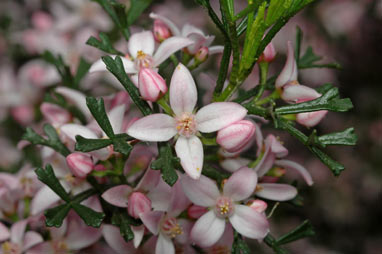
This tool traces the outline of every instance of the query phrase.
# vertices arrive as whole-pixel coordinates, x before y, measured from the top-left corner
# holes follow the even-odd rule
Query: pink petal
[[[203,146],[199,138],[195,136],[191,136],[190,138],[185,138],[187,137],[180,136],[177,141],[175,145],[176,154],[180,159],[181,164],[186,173],[193,179],[199,179],[202,170],[204,154],[203,153]]]
[[[109,203],[115,206],[120,207],[127,207],[128,199],[129,194],[132,192],[132,188],[130,186],[126,185],[119,185],[109,189],[105,192],[102,194],[102,198]]]
[[[268,142],[270,146],[271,152],[275,154],[277,158],[279,158],[284,157],[288,155],[288,151],[280,142],[274,135],[268,135],[265,141],[266,145]]]
[[[119,254],[131,253],[132,254],[136,252],[132,244],[132,242],[126,243],[122,236],[121,236],[119,228],[116,227],[111,225],[104,224],[102,227],[102,234],[105,240],[110,247]]]
[[[202,247],[209,247],[216,243],[220,239],[224,232],[226,222],[225,220],[216,216],[213,210],[211,210],[198,219],[195,224],[191,231],[191,239],[198,245]]]
[[[298,80],[297,79],[297,73],[298,71],[297,66],[294,55],[294,50],[291,41],[288,41],[288,52],[286,64],[276,80],[275,84],[277,88],[281,88],[282,87],[289,82]]]
[[[36,193],[31,202],[31,213],[32,215],[36,215],[41,212],[45,210],[55,203],[62,199],[61,198],[47,186],[45,184],[44,186],[40,188],[38,192]]]
[[[50,235],[53,241],[54,240],[60,240],[64,238],[67,231],[68,221],[68,217],[64,219],[62,224],[61,227],[58,228],[54,227],[49,228]]]
[[[268,234],[269,230],[269,224],[266,218],[263,214],[255,212],[254,210],[247,206],[241,205],[236,205],[234,214],[230,218],[229,216],[229,220],[233,227],[237,232],[246,237],[254,239],[262,239]]]
[[[10,189],[18,188],[16,187],[19,186],[19,182],[18,178],[11,174],[7,173],[0,173],[0,180],[1,186],[6,186]]]
[[[306,86],[297,84],[288,84],[283,87],[283,91],[281,95],[282,99],[289,103],[294,103],[313,100],[321,96],[321,94],[316,91],[316,90]]]
[[[252,195],[256,187],[257,181],[257,176],[254,170],[247,167],[243,167],[234,173],[230,176],[225,184],[224,183],[223,193],[225,196],[230,197],[235,201],[240,201],[245,199]]]
[[[216,200],[220,195],[219,189],[214,181],[207,177],[203,175],[197,180],[192,179],[188,176],[184,175],[181,179],[182,187],[185,194],[194,204],[205,207],[209,207],[214,206]]]
[[[173,74],[171,79],[170,90],[169,94],[171,107],[176,115],[179,116],[184,112],[191,113],[196,105],[197,99],[197,91],[195,83],[193,78],[190,72],[183,64],[179,64],[176,68]]]
[[[142,118],[134,122],[127,130],[127,134],[137,139],[144,141],[150,141],[154,142],[159,141],[167,141],[177,134],[175,127],[175,119],[168,115],[164,114],[157,114],[153,114]]]
[[[70,250],[79,250],[83,248],[87,247],[95,243],[99,240],[102,235],[100,229],[91,227],[84,224],[82,220],[79,216],[75,215],[76,216],[70,217],[68,224],[68,230],[67,230],[65,242]]]
[[[166,237],[162,234],[160,233],[158,237],[155,250],[155,254],[175,254],[175,248],[171,238]]]
[[[238,170],[240,168],[249,164],[250,162],[250,160],[243,158],[237,157],[239,158],[228,158],[220,162],[221,167],[226,170],[230,172],[234,172]]]
[[[160,20],[166,24],[171,31],[173,35],[177,36],[180,35],[180,32],[178,28],[175,23],[174,23],[170,20],[163,16],[155,13],[150,13],[150,18],[155,19],[156,19]]]
[[[9,230],[4,224],[0,222],[0,242],[4,241],[8,239],[9,239],[10,235],[10,231]]]
[[[36,232],[32,231],[27,231],[29,232],[26,232],[23,243],[23,251],[25,251],[29,249],[37,244],[42,243],[43,241],[43,239],[41,235]]]
[[[125,105],[120,105],[116,107],[115,107],[107,114],[110,122],[112,126],[114,133],[117,134],[122,133],[122,126],[124,118],[125,110],[126,109]]]
[[[133,34],[130,38],[128,44],[128,48],[130,55],[134,58],[138,57],[137,56],[138,51],[142,51],[144,53],[152,56],[154,51],[155,43],[153,35],[151,31],[144,31],[142,32]]]
[[[134,62],[125,57],[121,57],[122,62],[126,73],[131,74],[136,73],[137,71],[135,67]],[[89,70],[89,73],[101,71],[107,71],[106,65],[105,64],[101,58],[94,63],[93,64]],[[115,59],[116,55],[109,55],[114,59]]]
[[[10,230],[10,239],[12,243],[15,243],[21,246],[22,245],[25,231],[28,221],[26,220],[21,220],[12,225],[11,229]]]
[[[85,138],[94,139],[98,138],[98,137],[93,131],[86,127],[78,124],[64,124],[66,125],[62,125],[60,129],[62,133],[63,133],[67,136],[74,141],[76,140],[74,136],[79,135]]]
[[[57,87],[55,90],[55,91],[65,97],[65,99],[66,99],[71,102],[85,115],[88,120],[92,118],[91,112],[89,110],[86,104],[86,96],[80,92],[77,91],[66,87]]]
[[[133,243],[135,248],[139,248],[138,247],[142,241],[144,235],[145,229],[144,225],[140,225],[142,226],[131,226],[132,232],[133,230],[134,236]]]
[[[154,62],[154,66],[157,67],[158,66],[174,53],[183,48],[193,43],[193,41],[187,38],[181,37],[170,37],[162,42],[156,51],[153,57]]]
[[[153,170],[150,168],[148,168],[138,184],[135,189],[138,190],[145,191],[149,191],[156,187],[158,185],[160,178],[160,171],[158,170]]]
[[[185,194],[182,188],[182,185],[180,181],[177,181],[172,188],[172,192],[171,199],[168,209],[167,209],[169,216],[176,217],[182,212],[188,208],[191,203],[190,201]]]
[[[172,189],[168,184],[164,182],[162,178],[159,181],[158,185],[147,194],[152,203],[151,204],[153,209],[157,211],[167,211],[171,200],[172,193]]]
[[[224,46],[212,46],[208,48],[209,52],[209,55],[218,54],[223,52],[224,48]]]
[[[262,132],[259,125],[256,123],[254,123],[255,127],[255,136],[257,148],[256,156],[259,156],[261,152],[261,150],[263,146],[263,139],[264,141],[263,137]]]
[[[155,235],[157,235],[159,232],[160,222],[164,215],[164,212],[158,211],[151,211],[143,213],[140,214],[140,218],[149,231]]]
[[[226,151],[231,152],[237,152],[244,148],[251,140],[255,132],[255,125],[251,121],[245,120],[241,120],[229,125],[223,129],[219,130],[216,138],[216,142],[223,147]]]
[[[297,190],[296,188],[292,186],[287,184],[267,183],[262,183],[258,185],[261,187],[260,190],[256,191],[256,196],[270,200],[279,201],[285,201],[293,199],[297,194]]]
[[[278,166],[282,167],[288,170],[293,170],[298,172],[304,179],[309,186],[313,185],[313,182],[312,177],[305,167],[293,161],[287,160],[276,160],[275,165]]]
[[[44,242],[39,244],[35,246],[34,246],[25,252],[25,254],[43,254],[41,253],[48,254],[56,254],[56,252],[53,246],[52,242]]]
[[[301,113],[297,114],[297,116],[296,120],[298,123],[307,127],[312,127],[318,124],[325,116],[328,112],[329,111],[323,110],[319,111],[311,112],[304,113]]]
[[[246,116],[247,112],[245,108],[238,104],[233,102],[216,102],[203,107],[197,112],[196,116],[196,120],[198,125],[197,127],[199,131],[207,133],[214,132],[219,130],[229,125],[242,119]]]

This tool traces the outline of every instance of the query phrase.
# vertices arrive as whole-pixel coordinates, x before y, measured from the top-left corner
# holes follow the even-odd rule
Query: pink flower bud
[[[22,125],[27,125],[29,124],[33,121],[34,117],[34,112],[33,107],[32,107],[29,105],[19,105],[21,106],[17,106],[11,109],[11,114],[14,119],[19,123]]]
[[[32,23],[34,26],[35,27],[40,30],[46,30],[52,27],[53,22],[52,21],[52,17],[48,14],[44,12],[40,11],[33,13],[32,18]]]
[[[265,48],[258,61],[261,62],[268,62],[268,63],[273,61],[276,55],[276,51],[271,41]]]
[[[301,113],[297,114],[296,119],[296,120],[298,123],[307,127],[312,127],[318,124],[325,116],[328,112],[327,110],[319,110],[321,111],[309,112],[305,113]]]
[[[151,210],[151,200],[144,194],[140,192],[132,192],[128,199],[128,207],[127,207],[129,215],[137,219],[141,213],[146,212]]]
[[[253,136],[255,132],[255,125],[251,121],[245,120],[241,120],[226,127],[218,131],[216,142],[221,146],[228,152],[236,152],[243,148],[250,140]]]
[[[165,80],[154,70],[149,68],[142,68],[139,72],[138,85],[140,93],[143,98],[144,99],[148,101],[154,102],[158,100],[160,98],[166,93],[168,88],[167,87]]]
[[[203,47],[200,48],[197,52],[194,57],[196,61],[201,62],[205,62],[208,57],[209,51],[208,47],[203,46]]]
[[[197,219],[207,212],[208,212],[208,209],[205,207],[200,206],[196,205],[191,205],[187,210],[188,216],[193,219]]]
[[[43,115],[48,121],[50,123],[54,126],[59,126],[63,124],[67,123],[71,120],[71,116],[69,112],[62,108],[54,104],[44,102],[40,107],[40,109]]]
[[[288,47],[287,60],[283,69],[277,78],[275,82],[276,88],[280,88],[282,87],[288,83],[297,80],[298,71],[297,66],[295,59],[293,46],[291,42],[289,40],[288,43]]]
[[[321,94],[316,91],[316,90],[306,86],[298,84],[299,83],[294,82],[286,84],[283,88],[283,91],[281,95],[281,98],[285,101],[289,103],[298,103],[312,100],[317,98],[321,96]]]
[[[94,166],[93,162],[91,158],[88,154],[80,153],[76,152],[76,153],[69,154],[66,158],[67,165],[68,165],[73,175],[80,178],[84,178],[93,170]]]
[[[263,213],[266,209],[267,207],[267,203],[261,200],[257,200],[259,199],[255,200],[252,200],[248,202],[248,206],[252,209],[259,213]]]
[[[154,37],[156,41],[160,43],[164,41],[166,39],[172,36],[170,29],[168,27],[163,21],[156,19],[154,22],[153,31]]]

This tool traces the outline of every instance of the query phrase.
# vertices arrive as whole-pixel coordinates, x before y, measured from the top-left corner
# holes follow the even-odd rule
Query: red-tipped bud
[[[197,219],[207,212],[208,212],[208,209],[205,207],[200,206],[196,205],[191,205],[187,210],[188,216],[193,219]]]
[[[94,166],[93,162],[91,158],[88,154],[80,153],[71,153],[73,154],[69,154],[66,158],[67,165],[68,165],[73,175],[80,178],[84,178],[93,170]]]
[[[67,123],[71,120],[71,116],[69,112],[66,110],[54,104],[48,103],[43,103],[40,107],[40,109],[43,115],[48,121],[50,123],[54,126],[59,126],[63,124]]]
[[[253,200],[249,201],[247,205],[252,209],[259,213],[263,213],[266,209],[267,207],[267,203],[261,200]]]
[[[268,44],[259,58],[258,62],[268,62],[268,63],[273,61],[276,55],[276,51],[272,43],[272,42]]]
[[[167,25],[163,22],[162,21],[157,19],[157,20],[154,21],[153,32],[155,40],[160,43],[172,36],[171,32]]]
[[[151,210],[151,200],[144,194],[140,192],[134,192],[129,196],[128,201],[128,207],[127,207],[129,215],[137,219],[138,219],[140,214]]]
[[[138,84],[140,93],[143,99],[147,100],[148,101],[154,102],[161,98],[167,91],[168,89],[165,81],[155,70],[148,68],[142,68],[139,72]]]
[[[241,120],[226,127],[218,131],[216,142],[221,146],[228,152],[236,152],[240,150],[245,147],[253,136],[255,132],[255,125],[251,121],[245,120]]]
[[[200,48],[197,52],[194,57],[196,61],[201,62],[205,62],[208,57],[209,51],[208,47],[203,46],[203,47]]]

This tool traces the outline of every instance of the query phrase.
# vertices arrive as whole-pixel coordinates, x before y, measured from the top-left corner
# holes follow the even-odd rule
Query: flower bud
[[[317,98],[321,96],[321,94],[316,91],[316,90],[306,86],[293,82],[286,84],[283,88],[282,95],[281,93],[281,98],[285,101],[289,103],[299,103],[312,100]]]
[[[200,63],[206,61],[206,60],[208,57],[209,51],[208,47],[203,46],[203,47],[200,48],[197,52],[194,57],[196,61]]]
[[[268,63],[273,61],[276,55],[276,51],[271,41],[265,48],[258,61],[261,62],[268,62]]]
[[[127,207],[129,215],[137,219],[138,219],[140,214],[151,210],[151,200],[144,194],[140,192],[132,192],[128,199],[128,207]]]
[[[280,88],[290,82],[298,80],[297,79],[298,72],[297,66],[296,59],[295,61],[294,51],[292,43],[288,40],[288,47],[287,60],[283,69],[277,78],[275,82],[275,84],[276,88]]]
[[[51,28],[53,24],[52,17],[47,13],[40,11],[33,13],[32,18],[32,24],[38,29],[43,31]]]
[[[157,19],[154,22],[153,31],[154,37],[157,42],[161,43],[172,35],[170,30],[166,24],[162,21]]]
[[[22,125],[27,125],[31,123],[33,121],[34,117],[34,112],[33,107],[32,107],[29,105],[18,105],[20,106],[13,107],[11,110],[11,114],[14,119],[19,123]]]
[[[167,86],[165,81],[155,70],[147,68],[142,68],[139,72],[138,87],[142,98],[148,101],[154,102],[161,98],[167,91]]]
[[[191,205],[187,210],[188,216],[193,219],[197,219],[207,212],[209,210],[205,207],[204,207],[196,205]]]
[[[255,132],[255,125],[251,121],[245,120],[241,120],[226,127],[218,131],[216,142],[221,146],[228,152],[236,152],[243,148],[250,140],[253,136]]]
[[[67,165],[68,165],[73,175],[80,178],[84,178],[92,171],[94,166],[93,162],[91,158],[88,154],[80,153],[76,152],[76,153],[69,154],[66,158]]]
[[[298,123],[307,127],[312,127],[318,124],[325,116],[328,112],[327,110],[319,110],[321,111],[309,112],[305,113],[301,113],[297,114],[296,119],[296,120]]]
[[[63,124],[67,123],[71,120],[71,116],[69,112],[66,110],[54,104],[44,102],[40,107],[40,109],[43,115],[48,121],[50,123],[54,126],[59,126]]]
[[[263,213],[266,209],[267,207],[267,203],[261,200],[260,200],[256,199],[258,200],[253,200],[249,201],[247,205],[252,209],[259,213]]]

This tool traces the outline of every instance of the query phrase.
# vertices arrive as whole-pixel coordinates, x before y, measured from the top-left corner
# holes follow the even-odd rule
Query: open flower
[[[180,63],[176,68],[172,77],[170,87],[170,103],[175,116],[173,117],[166,114],[159,113],[150,115],[142,118],[133,123],[127,131],[128,135],[141,140],[154,142],[163,141],[167,141],[176,135],[179,135],[175,148],[177,155],[181,161],[181,165],[188,175],[194,179],[199,179],[203,165],[203,146],[201,140],[196,136],[199,132],[209,133],[217,131],[227,126],[244,118],[246,115],[247,110],[239,104],[231,102],[216,102],[203,107],[195,114],[194,111],[197,99],[197,90],[193,79],[188,69]]]
[[[224,233],[226,221],[227,219],[236,231],[246,237],[254,239],[263,239],[269,231],[269,225],[267,219],[262,213],[258,213],[248,206],[239,204],[239,202],[250,197],[255,189],[257,184],[257,175],[251,168],[243,167],[231,175],[231,177],[225,183],[221,194],[215,182],[207,177],[202,175],[198,181],[196,181],[186,176],[181,179],[183,189],[186,195],[194,204],[210,208],[210,210],[198,219],[191,231],[191,237],[194,242],[202,247],[210,247],[218,241]]]

